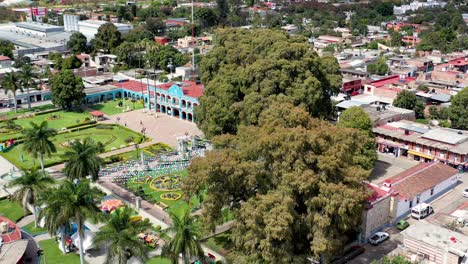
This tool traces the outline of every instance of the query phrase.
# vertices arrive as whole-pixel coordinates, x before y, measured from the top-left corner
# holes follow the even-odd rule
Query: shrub
[[[89,117],[85,117],[84,120],[84,122],[89,122],[91,119]]]
[[[128,144],[129,143],[133,142],[134,139],[133,136],[128,136],[130,137],[125,138],[124,142]]]
[[[114,126],[110,125],[98,125],[97,124],[96,129],[104,129],[111,130],[115,127]]]

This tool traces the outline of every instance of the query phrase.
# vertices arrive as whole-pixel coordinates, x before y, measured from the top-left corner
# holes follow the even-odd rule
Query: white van
[[[418,220],[426,217],[434,212],[434,210],[432,206],[428,204],[424,203],[422,203],[415,206],[411,209],[411,216],[416,219],[418,219]]]

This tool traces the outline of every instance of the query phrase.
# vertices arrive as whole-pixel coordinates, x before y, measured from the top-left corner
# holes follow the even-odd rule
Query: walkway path
[[[22,228],[23,227],[33,222],[34,222],[34,217],[31,213],[30,215],[27,215],[23,217],[20,221],[16,223],[18,227]]]

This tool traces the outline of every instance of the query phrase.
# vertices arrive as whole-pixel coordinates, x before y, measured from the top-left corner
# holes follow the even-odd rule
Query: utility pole
[[[194,17],[194,0],[192,0],[191,12],[191,16],[192,32],[192,42],[195,38]],[[194,46],[192,46],[192,74],[194,73],[195,69],[195,59]]]

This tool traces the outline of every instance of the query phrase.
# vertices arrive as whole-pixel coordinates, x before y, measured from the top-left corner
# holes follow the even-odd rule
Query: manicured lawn
[[[1,215],[15,222],[16,222],[20,219],[25,215],[24,209],[21,207],[19,203],[16,203],[7,199],[2,199],[4,200],[0,200],[0,215]]]
[[[57,162],[62,161],[61,156],[68,150],[67,143],[73,140],[80,140],[90,136],[95,141],[103,143],[105,146],[105,152],[109,151],[113,149],[117,149],[126,146],[128,143],[124,140],[132,138],[135,140],[143,135],[140,134],[119,126],[114,126],[113,129],[99,129],[95,127],[90,128],[67,133],[63,133],[56,136],[52,139],[58,151],[50,157],[45,157],[45,162],[46,166]],[[34,158],[25,152],[23,151],[21,143],[5,153],[0,153],[4,157],[20,169],[26,169],[40,166],[39,160]],[[21,160],[21,155],[23,155],[23,160]]]
[[[21,228],[24,230],[28,233],[34,236],[40,234],[46,233],[48,231],[44,228],[38,227],[36,229],[34,222],[33,222]]]
[[[152,258],[147,261],[146,260],[146,264],[171,264],[171,261],[169,259],[161,257],[155,257],[153,258]]]
[[[72,264],[79,264],[80,262],[80,258],[78,254],[72,252],[72,253],[65,254],[59,249],[58,244],[55,240],[56,239],[50,239],[48,240],[44,240],[39,242],[39,247],[43,250],[43,254],[41,258],[41,263],[49,263]]]
[[[152,157],[156,155],[159,152],[172,150],[172,149],[169,145],[162,143],[157,143],[155,144],[154,144],[139,150],[138,155],[142,155],[141,154],[143,150],[145,157]],[[123,160],[138,160],[141,156],[137,156],[137,152],[136,150],[131,150],[133,151],[126,152],[112,157],[121,157],[120,161]],[[105,159],[111,161],[111,157],[109,157]]]
[[[140,101],[135,101],[134,103],[130,100],[124,100],[122,101],[123,103],[122,107],[119,107],[118,104],[121,100],[112,100],[114,101],[109,101],[105,103],[102,103],[90,106],[92,109],[101,111],[107,115],[113,115],[121,113],[125,111],[130,111],[134,110],[143,109],[144,107],[143,103]]]
[[[46,104],[48,105],[44,105],[33,107],[29,110],[26,105],[24,108],[19,108],[17,109],[17,113],[15,113],[14,109],[10,109],[12,110],[4,113],[0,113],[0,117],[7,117],[9,118],[26,114],[26,113],[31,112],[31,113],[36,112],[48,110],[56,108],[53,104]]]
[[[49,128],[59,129],[85,122],[85,118],[91,118],[90,114],[83,112],[84,113],[73,112],[57,111],[59,112],[50,113],[22,119],[14,120],[15,124],[22,126],[23,129],[30,127],[30,121],[38,124],[43,121],[47,121]],[[11,138],[17,137],[21,135],[21,131],[10,134],[0,133],[0,142],[5,141]],[[0,127],[2,124],[0,122]]]
[[[183,198],[184,194],[180,189],[180,179],[187,176],[187,172],[188,171],[184,170],[179,172],[171,173],[172,177],[179,181],[179,185],[176,189],[172,190],[156,190],[150,187],[151,181],[141,183],[137,182],[129,181],[128,188],[138,191],[142,187],[146,196],[143,198],[147,200],[154,203],[161,202],[168,206],[167,210],[173,213],[177,216],[181,217],[185,211],[189,209],[189,205],[185,202]],[[168,192],[179,194],[182,196],[176,200],[172,200],[161,198],[161,195]],[[199,205],[199,200],[195,197],[191,197],[191,205],[195,206]],[[163,177],[166,175],[159,175],[155,177]],[[155,185],[153,182],[153,188]]]

